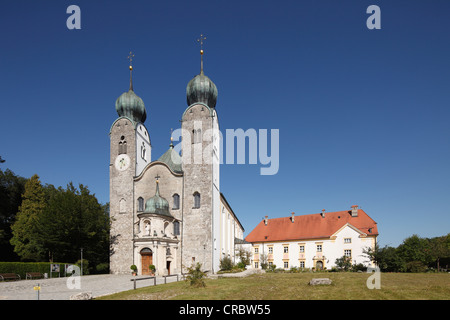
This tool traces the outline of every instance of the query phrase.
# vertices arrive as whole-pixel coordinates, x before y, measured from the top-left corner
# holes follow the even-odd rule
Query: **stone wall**
[[[133,263],[133,213],[134,209],[133,198],[133,179],[135,172],[135,153],[135,131],[134,124],[128,119],[123,117],[116,120],[111,128],[110,137],[110,216],[112,221],[110,234],[111,240],[110,267],[110,272],[115,274],[130,273],[130,267]],[[126,153],[130,159],[130,165],[125,171],[119,171],[115,166],[116,157],[119,156],[119,142],[126,142]]]
[[[182,243],[182,258],[184,267],[189,267],[194,263],[201,262],[203,270],[213,271],[212,257],[213,253],[212,224],[212,168],[211,159],[207,160],[212,154],[206,154],[204,160],[203,152],[210,143],[210,141],[203,141],[203,133],[212,129],[212,123],[211,110],[203,104],[198,104],[190,107],[185,111],[182,121],[182,142],[184,182],[184,196],[183,211],[184,217]],[[200,195],[200,208],[194,208],[194,195],[197,191]],[[201,142],[195,139],[193,131],[201,130]]]

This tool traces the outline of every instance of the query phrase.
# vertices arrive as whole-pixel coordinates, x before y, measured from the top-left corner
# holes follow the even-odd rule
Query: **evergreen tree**
[[[0,261],[18,261],[19,257],[14,252],[14,247],[10,244],[10,240],[12,237],[11,226],[15,220],[15,217],[22,201],[22,196],[27,179],[16,175],[12,171],[8,169],[4,171],[0,170]]]
[[[39,233],[40,225],[40,221],[39,221],[46,206],[46,200],[45,193],[38,176],[35,173],[26,183],[24,193],[22,197],[22,203],[16,216],[15,221],[11,228],[13,235],[10,242],[14,247],[14,251],[19,255],[22,260],[40,261],[44,258],[45,252]]]

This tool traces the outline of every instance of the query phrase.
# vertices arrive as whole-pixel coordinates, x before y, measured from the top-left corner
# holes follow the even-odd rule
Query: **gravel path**
[[[133,289],[134,283],[130,280],[133,278],[145,278],[145,276],[140,276],[134,277],[130,275],[89,275],[80,277],[80,289],[70,289],[75,283],[71,277],[63,278],[41,279],[0,282],[0,300],[37,300],[37,293],[33,288],[39,284],[41,289],[39,295],[39,300],[70,300],[70,296],[83,292],[90,292],[94,298],[96,297]],[[139,288],[153,285],[154,279],[144,279],[136,282],[136,288]],[[164,284],[164,277],[157,277],[157,285]],[[167,277],[167,283],[177,281],[177,277]]]

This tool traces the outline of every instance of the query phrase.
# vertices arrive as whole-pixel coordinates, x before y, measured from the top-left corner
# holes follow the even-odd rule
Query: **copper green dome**
[[[209,108],[214,108],[217,100],[218,92],[216,85],[201,71],[201,73],[193,78],[188,84],[186,89],[187,101],[188,106],[198,102],[206,104]]]
[[[167,200],[159,195],[159,184],[157,181],[156,191],[156,195],[146,201],[145,206],[144,213],[150,213],[162,215],[171,217],[171,215],[169,212],[169,204]]]
[[[144,103],[142,99],[134,93],[131,87],[128,92],[124,92],[116,101],[115,107],[117,112],[120,117],[125,116],[131,119],[136,122],[140,122],[143,123],[146,119],[146,111]]]
[[[133,89],[132,74],[133,67],[130,65],[129,70],[130,68],[130,84],[129,91],[125,92],[121,95],[119,97],[116,101],[115,107],[117,112],[120,117],[124,116],[129,118],[136,122],[140,122],[142,123],[146,120],[147,114],[146,116],[146,111],[144,103],[142,99],[134,93]]]
[[[177,173],[181,173],[183,172],[182,167],[182,159],[179,154],[179,153],[174,150],[174,146],[172,142],[171,142],[169,150],[168,150],[157,160],[163,162],[174,172]]]

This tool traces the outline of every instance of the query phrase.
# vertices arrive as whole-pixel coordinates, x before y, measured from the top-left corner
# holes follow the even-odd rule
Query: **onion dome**
[[[174,150],[173,139],[171,136],[171,143],[169,149],[157,160],[163,162],[174,172],[177,173],[182,173],[182,161],[181,157],[178,152]]]
[[[116,101],[115,107],[117,112],[120,117],[124,116],[129,118],[136,122],[140,122],[143,123],[146,119],[146,111],[144,103],[142,99],[134,93],[133,89],[132,78],[132,71],[133,67],[131,65],[131,57],[130,60],[130,67],[129,65],[130,73],[130,87],[128,92],[124,92]]]
[[[204,74],[203,69],[203,54],[204,52],[202,48],[200,51],[201,57],[201,69],[200,74],[194,77],[188,84],[186,89],[187,101],[188,106],[198,102],[206,104],[209,108],[214,108],[217,100],[218,92],[216,85]],[[203,46],[203,40],[207,38],[202,35],[198,40]]]
[[[155,196],[154,196],[146,201],[145,206],[144,213],[150,213],[162,215],[172,217],[170,213],[169,212],[169,204],[167,200],[159,195],[159,183],[157,179],[156,184],[156,191]]]
[[[192,79],[188,84],[186,89],[187,101],[188,106],[193,104],[199,102],[206,104],[209,108],[214,108],[217,100],[218,92],[216,85],[201,71],[201,73]]]

